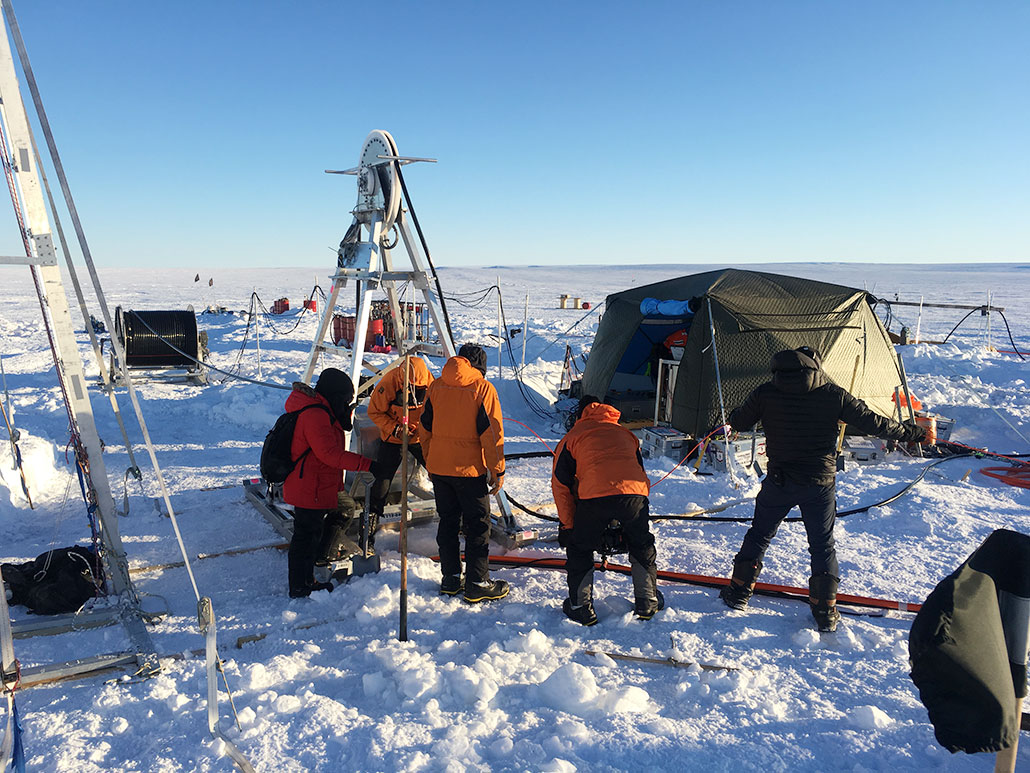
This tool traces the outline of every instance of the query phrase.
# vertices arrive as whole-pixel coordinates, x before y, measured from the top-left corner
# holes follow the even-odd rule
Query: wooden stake
[[[402,480],[399,547],[401,555],[400,621],[398,637],[399,641],[408,641],[407,620],[407,536],[409,475],[408,454],[410,440],[409,435],[410,375],[410,354],[405,353],[404,362],[403,401],[404,399],[402,437]]]
[[[695,665],[706,671],[740,671],[740,667],[680,661],[670,657],[665,659],[627,655],[618,653],[586,649],[583,653],[593,656],[605,655],[613,659],[634,663],[663,665],[681,668],[690,668]]]

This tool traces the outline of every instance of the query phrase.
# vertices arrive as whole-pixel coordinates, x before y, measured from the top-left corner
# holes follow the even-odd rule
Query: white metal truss
[[[116,511],[102,454],[102,446],[95,424],[82,363],[74,333],[74,328],[54,246],[50,222],[37,171],[32,134],[19,86],[17,73],[5,27],[4,34],[0,35],[0,118],[10,145],[12,164],[29,244],[26,255],[15,258],[0,258],[0,263],[28,264],[38,278],[42,294],[43,312],[52,331],[58,374],[65,389],[74,431],[86,457],[100,536],[106,559],[110,589],[125,602],[120,617],[128,633],[140,669],[147,671],[157,669],[156,651],[140,615],[135,591],[129,576],[127,559],[119,533]],[[10,11],[7,0],[2,1],[5,17]],[[107,618],[111,615],[108,609],[99,615]],[[90,617],[85,611],[80,617]]]
[[[435,159],[399,156],[395,140],[386,130],[373,130],[365,139],[356,167],[341,171],[325,170],[329,173],[357,176],[358,197],[352,223],[340,245],[336,270],[332,277],[332,288],[322,313],[303,378],[304,383],[311,384],[320,354],[331,347],[324,343],[341,291],[349,280],[355,282],[357,294],[356,322],[351,352],[350,376],[359,397],[363,394],[365,383],[361,378],[373,290],[382,287],[388,298],[396,332],[399,362],[406,354],[423,353],[451,358],[456,351],[446,318],[440,293],[421,234],[412,234],[405,203],[411,206],[399,167],[416,162],[435,162]],[[401,314],[398,284],[409,283],[424,300],[440,342],[439,347],[414,340],[414,333]],[[537,530],[519,528],[504,492],[500,490],[495,498],[500,513],[492,523],[494,537],[510,548],[528,544],[538,537]],[[402,270],[394,263],[394,253],[401,243],[411,268]]]
[[[332,347],[325,344],[325,338],[333,318],[340,293],[349,281],[355,282],[357,298],[356,323],[351,353],[350,378],[357,388],[362,384],[363,357],[374,289],[380,288],[387,294],[397,336],[398,356],[419,352],[448,357],[455,356],[455,347],[446,323],[440,298],[421,241],[412,234],[404,204],[399,169],[400,165],[433,159],[400,157],[392,137],[387,131],[373,130],[364,142],[357,167],[342,171],[327,170],[327,173],[356,175],[358,183],[358,200],[353,212],[353,221],[339,247],[337,268],[332,276],[332,288],[321,315],[303,379],[305,383],[311,383],[320,353]],[[440,341],[439,347],[413,340],[412,332],[402,319],[398,285],[408,282],[422,295]],[[401,241],[411,268],[400,269],[394,265],[394,253]]]

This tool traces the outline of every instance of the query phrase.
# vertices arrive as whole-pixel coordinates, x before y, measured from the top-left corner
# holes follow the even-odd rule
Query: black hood
[[[467,359],[473,367],[480,371],[485,378],[487,367],[487,356],[482,347],[469,343],[461,345],[457,355]]]
[[[352,430],[352,420],[351,415],[353,410],[354,386],[349,376],[336,368],[326,368],[320,374],[314,390],[326,399],[335,417],[345,430]]]
[[[821,368],[821,364],[818,353],[810,350],[811,354],[796,350],[787,350],[776,353],[772,358],[771,369],[773,374],[772,383],[779,391],[796,394],[807,393],[826,384],[827,379]]]

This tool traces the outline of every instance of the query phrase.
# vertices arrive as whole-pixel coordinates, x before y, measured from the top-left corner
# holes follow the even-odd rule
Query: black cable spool
[[[140,368],[179,368],[194,370],[198,366],[190,357],[200,360],[197,321],[193,310],[149,310],[145,311],[123,310],[120,306],[115,309],[115,334],[124,347],[127,367]],[[190,356],[185,357],[174,350],[173,346]]]

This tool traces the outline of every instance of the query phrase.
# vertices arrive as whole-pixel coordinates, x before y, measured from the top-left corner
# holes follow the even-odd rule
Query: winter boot
[[[442,578],[440,586],[440,595],[455,596],[464,591],[464,579],[459,575],[447,575]]]
[[[564,601],[562,609],[564,614],[571,620],[585,626],[591,626],[596,624],[598,620],[592,604],[589,602],[581,606],[573,607],[571,599],[566,598]]]
[[[314,581],[305,587],[296,589],[290,589],[289,594],[290,598],[308,598],[312,592],[324,590],[331,592],[334,590],[334,585],[330,582],[322,582]]]
[[[502,580],[489,580],[484,583],[466,583],[464,589],[464,601],[468,603],[478,603],[484,601],[498,600],[508,595],[510,589],[508,583]]]
[[[654,555],[652,550],[650,555],[644,555],[642,561],[637,552],[630,552],[630,563],[635,605],[635,612],[638,618],[646,620],[651,618],[656,612],[664,607],[664,599],[661,593],[657,588],[657,571],[654,561]]]
[[[762,566],[762,561],[735,559],[729,585],[720,590],[720,597],[728,607],[738,610],[745,610],[753,594],[753,590]]]
[[[655,589],[656,598],[647,599],[639,598],[635,598],[635,613],[638,619],[645,620],[649,620],[659,611],[665,608],[664,597],[660,590]]]
[[[820,632],[835,632],[840,618],[840,614],[836,607],[836,596],[839,579],[832,575],[825,573],[810,577],[809,585],[809,601],[812,613]]]

